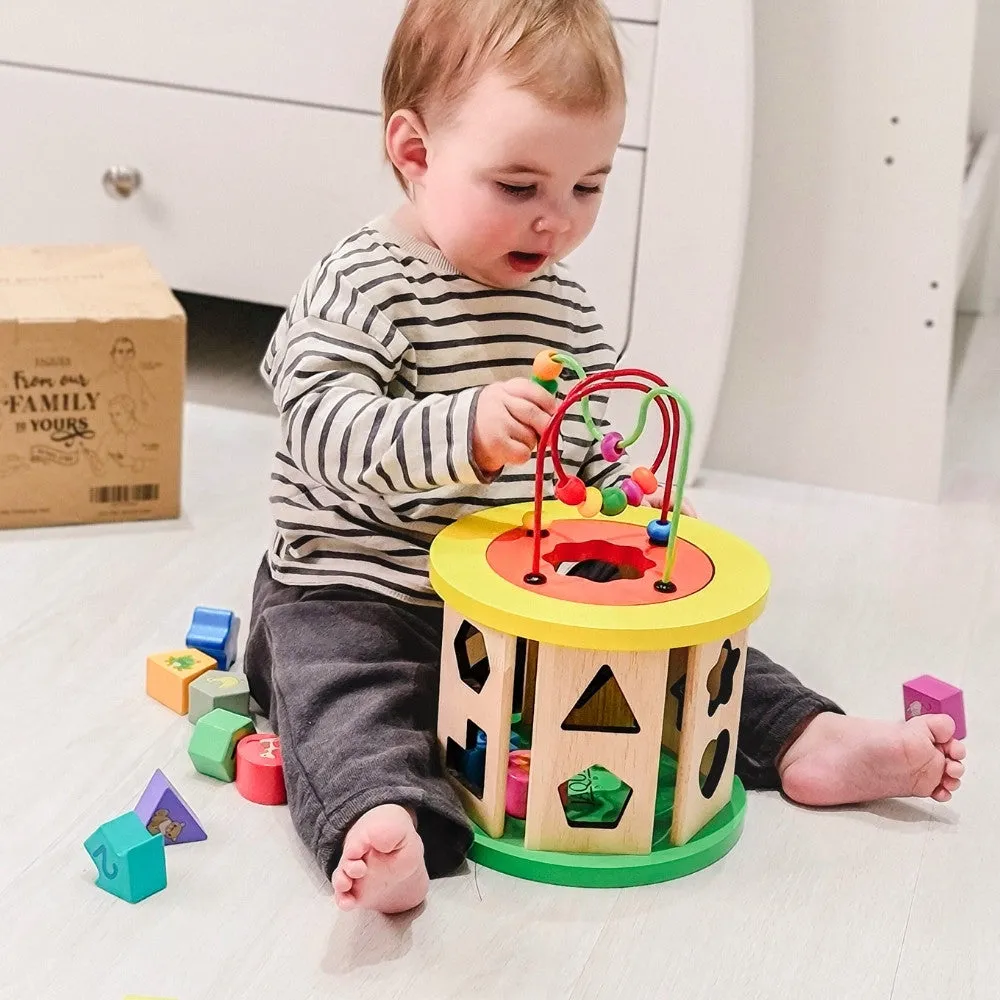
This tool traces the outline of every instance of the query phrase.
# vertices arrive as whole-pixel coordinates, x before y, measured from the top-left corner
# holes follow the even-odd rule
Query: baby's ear
[[[385,139],[387,154],[392,163],[409,183],[419,183],[427,169],[427,140],[426,131],[420,117],[412,110],[399,110],[392,115],[387,124]]]

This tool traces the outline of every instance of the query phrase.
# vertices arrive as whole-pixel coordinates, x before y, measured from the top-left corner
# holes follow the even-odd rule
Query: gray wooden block
[[[194,680],[189,687],[189,720],[193,725],[203,716],[217,708],[221,708],[240,715],[249,715],[249,688],[245,677],[230,671],[213,670],[206,672]]]

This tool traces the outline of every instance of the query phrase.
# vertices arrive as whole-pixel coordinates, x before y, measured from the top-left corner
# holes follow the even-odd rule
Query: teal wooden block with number
[[[136,903],[165,888],[167,883],[164,839],[162,834],[151,835],[135,812],[130,811],[117,818],[102,825],[85,842],[84,846],[96,866],[98,874],[96,884],[101,888],[131,903]]]

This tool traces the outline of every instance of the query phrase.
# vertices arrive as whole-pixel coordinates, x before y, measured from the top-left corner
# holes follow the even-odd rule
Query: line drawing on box
[[[111,365],[100,373],[95,380],[107,397],[113,401],[123,396],[129,397],[134,401],[133,415],[138,424],[145,425],[152,405],[155,399],[146,381],[136,368],[137,350],[131,338],[123,336],[115,339],[110,349]]]

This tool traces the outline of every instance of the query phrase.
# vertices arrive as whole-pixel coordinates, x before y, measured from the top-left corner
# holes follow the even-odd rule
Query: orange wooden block
[[[147,694],[179,714],[186,715],[189,708],[189,685],[197,677],[217,667],[217,660],[195,649],[187,648],[181,650],[150,655],[147,659],[146,684]]]

